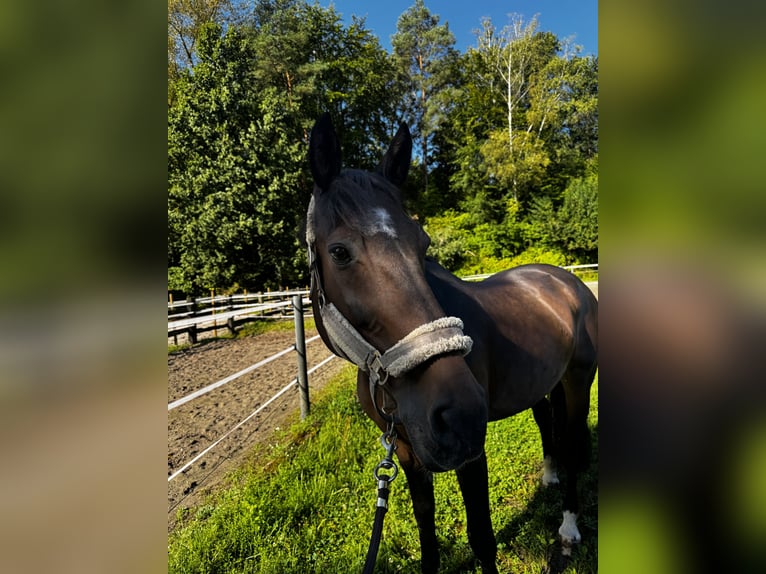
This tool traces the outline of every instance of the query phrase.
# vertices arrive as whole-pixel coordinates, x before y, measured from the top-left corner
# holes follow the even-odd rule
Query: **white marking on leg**
[[[370,234],[381,233],[388,235],[389,237],[396,238],[397,234],[390,215],[382,206],[377,208],[373,209],[373,218],[369,225]]]
[[[571,552],[571,545],[581,542],[581,535],[576,525],[577,514],[567,511],[563,511],[563,521],[559,529],[559,534],[564,548],[563,553],[568,556]]]
[[[551,456],[545,456],[543,463],[543,471],[542,482],[543,486],[547,486],[555,484],[559,484],[559,480],[555,466],[555,465]]]

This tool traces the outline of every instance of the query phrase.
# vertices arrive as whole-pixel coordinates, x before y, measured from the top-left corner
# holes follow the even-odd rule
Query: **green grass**
[[[230,484],[190,513],[185,525],[170,534],[168,548],[169,572],[324,573],[360,571],[366,554],[375,509],[376,489],[372,471],[384,452],[378,440],[380,432],[361,411],[354,397],[355,370],[349,367],[314,399],[311,417],[296,424],[253,453],[252,462],[232,476]],[[549,564],[558,560],[557,531],[561,516],[561,497],[557,488],[543,489],[540,484],[541,458],[540,438],[530,410],[510,419],[489,424],[487,439],[492,513],[498,544],[498,567],[501,572],[548,572]],[[404,474],[394,480],[376,572],[419,573],[419,541]],[[467,541],[464,510],[454,473],[435,475],[436,521],[442,556],[442,572],[479,572]],[[581,482],[581,511],[579,523],[584,542],[576,548],[565,572],[595,572],[597,568],[597,436],[598,385],[593,386],[590,425],[593,430],[593,464]]]
[[[191,348],[193,344],[188,343],[184,344],[175,345],[169,344],[167,352],[170,354],[178,353]]]
[[[584,282],[589,282],[598,281],[598,271],[588,270],[573,270],[572,272]]]
[[[240,338],[258,335],[271,332],[283,332],[287,331],[294,332],[294,319],[256,319],[243,324],[238,328],[236,338]],[[314,318],[308,317],[304,319],[304,329],[307,331],[315,328]]]

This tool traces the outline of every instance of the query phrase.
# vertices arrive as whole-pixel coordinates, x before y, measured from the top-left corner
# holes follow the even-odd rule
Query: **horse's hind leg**
[[[549,400],[545,397],[532,407],[534,418],[541,434],[543,455],[543,471],[542,482],[545,487],[554,484],[558,484],[559,480],[556,468],[557,453],[555,451],[555,445],[553,431],[552,408]]]
[[[468,463],[455,471],[461,490],[466,510],[468,537],[470,545],[475,555],[479,559],[484,573],[489,574],[497,573],[496,561],[497,547],[491,521],[489,501],[488,476],[486,454],[482,453],[479,458]]]
[[[559,445],[560,459],[566,469],[567,475],[563,508],[563,521],[558,531],[566,554],[570,545],[581,542],[581,536],[576,522],[579,510],[577,490],[579,474],[587,468],[590,458],[590,438],[587,426],[587,419],[590,402],[590,388],[595,372],[595,366],[585,367],[570,366],[562,382],[556,386],[551,394],[554,424],[554,439]]]

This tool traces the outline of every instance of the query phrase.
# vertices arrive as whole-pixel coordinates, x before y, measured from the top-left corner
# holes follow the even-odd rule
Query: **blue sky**
[[[456,39],[456,48],[462,52],[470,46],[475,46],[475,37],[473,30],[478,29],[482,16],[489,16],[496,27],[501,28],[509,22],[508,13],[520,13],[527,22],[537,13],[540,30],[551,31],[562,40],[574,35],[574,43],[583,46],[583,55],[598,54],[597,19],[598,0],[425,0],[425,4],[432,14],[440,15],[440,23],[447,21]],[[346,22],[350,22],[352,14],[367,17],[367,27],[378,36],[383,47],[391,52],[390,36],[396,32],[396,25],[399,15],[413,4],[415,0],[319,0],[320,4],[326,6],[333,4]]]

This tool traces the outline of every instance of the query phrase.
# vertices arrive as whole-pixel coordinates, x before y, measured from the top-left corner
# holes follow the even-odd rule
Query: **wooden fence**
[[[291,318],[295,315],[290,308],[292,298],[298,296],[307,304],[308,289],[283,291],[249,294],[222,295],[199,298],[174,302],[170,300],[168,304],[168,338],[173,337],[174,344],[178,344],[178,334],[186,334],[190,343],[197,343],[199,333],[214,330],[217,337],[217,329],[228,330],[232,335],[242,323],[258,319],[282,319]]]
[[[232,334],[236,333],[237,328],[246,322],[261,319],[290,319],[295,315],[290,308],[292,297],[300,296],[304,305],[309,305],[308,289],[302,289],[250,294],[216,295],[212,291],[210,297],[187,300],[168,302],[168,338],[173,338],[174,344],[178,345],[178,335],[186,334],[190,343],[197,343],[199,333],[213,330],[216,337],[218,329],[225,330]],[[568,266],[562,267],[572,272],[598,270],[598,264],[592,264]],[[492,274],[483,274],[463,277],[466,281],[477,281],[488,277]]]

